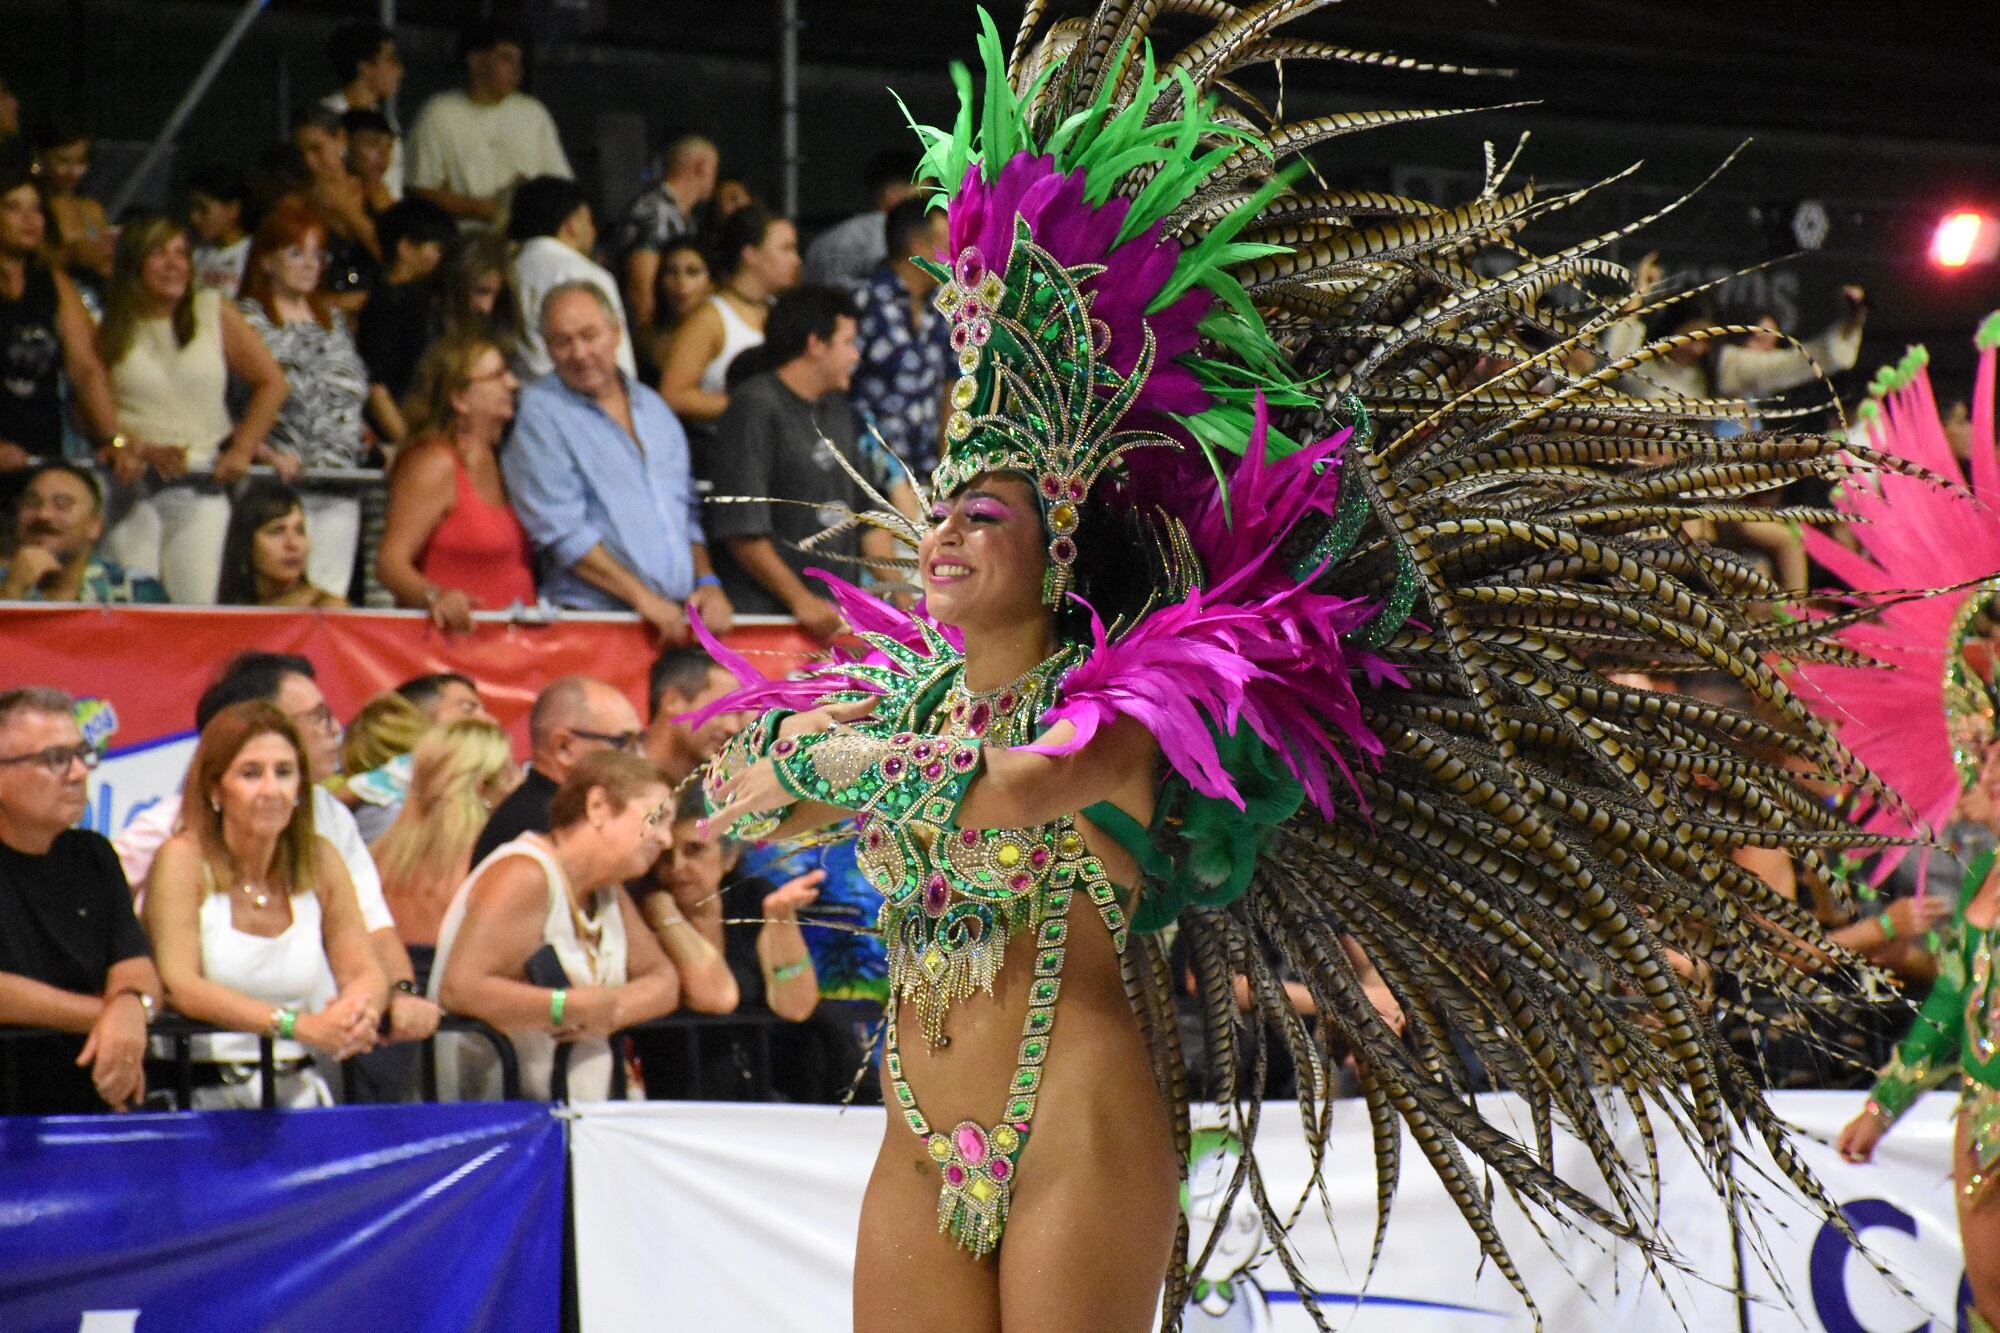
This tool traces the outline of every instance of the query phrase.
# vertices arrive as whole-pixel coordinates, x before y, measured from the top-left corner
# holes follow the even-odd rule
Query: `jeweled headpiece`
[[[1100,476],[1130,450],[1146,447],[1180,448],[1178,441],[1158,432],[1118,429],[1149,376],[1155,353],[1153,333],[1142,324],[1140,356],[1128,375],[1117,375],[1101,359],[1110,341],[1109,328],[1091,313],[1092,300],[1077,284],[1103,271],[1100,265],[1067,269],[1032,241],[1025,220],[1019,222],[1004,280],[988,268],[978,247],[969,245],[958,254],[935,301],[952,322],[952,339],[961,373],[952,390],[945,448],[932,485],[937,494],[952,494],[981,472],[1008,471],[1027,476],[1037,492],[1050,540],[1043,600],[1055,604],[1068,592],[1084,500]]]
[[[917,127],[928,149],[920,175],[958,184],[945,200],[950,226],[946,263],[920,260],[941,283],[933,303],[948,318],[958,369],[933,494],[950,495],[983,471],[1011,471],[1031,480],[1051,539],[1044,600],[1058,604],[1070,588],[1077,532],[1094,486],[1135,450],[1239,452],[1251,433],[1251,400],[1258,391],[1274,406],[1309,405],[1230,267],[1282,249],[1233,239],[1283,183],[1229,190],[1224,208],[1196,209],[1201,191],[1243,180],[1248,133],[1216,116],[1213,101],[1181,97],[1181,82],[1155,74],[1150,51],[1139,55],[1131,99],[1114,112],[1108,95],[1090,112],[1054,123],[1041,113],[1041,85],[1019,94],[1009,82],[997,35],[982,14],[987,87],[975,100],[968,71],[956,69],[963,109],[952,131]],[[1199,356],[1203,341],[1234,353],[1228,361]],[[1273,435],[1274,454],[1294,447]]]

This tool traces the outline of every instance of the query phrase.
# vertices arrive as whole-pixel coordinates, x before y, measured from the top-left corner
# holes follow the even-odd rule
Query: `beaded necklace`
[[[981,990],[990,993],[1010,937],[1039,928],[1046,908],[1037,887],[1046,880],[1057,855],[1047,829],[978,830],[966,828],[925,829],[915,840],[897,837],[878,825],[862,827],[858,857],[865,875],[886,894],[880,922],[887,947],[890,993],[913,1001],[930,1045],[942,1045],[945,1016],[951,1005]],[[912,743],[909,761],[921,764],[956,740],[975,739],[999,746],[1016,746],[1032,740],[1036,721],[1055,702],[1062,678],[1079,657],[1074,648],[1061,650],[998,690],[974,691],[964,688],[962,672],[954,677],[940,706],[939,731]],[[910,724],[922,728],[925,719],[913,718]]]

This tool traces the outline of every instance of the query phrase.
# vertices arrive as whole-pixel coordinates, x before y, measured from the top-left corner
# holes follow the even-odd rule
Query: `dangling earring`
[[[219,799],[212,797],[211,802],[212,811],[219,813],[221,808]]]

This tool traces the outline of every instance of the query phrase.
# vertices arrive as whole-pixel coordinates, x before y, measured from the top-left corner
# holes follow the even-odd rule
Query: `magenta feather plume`
[[[891,658],[879,649],[812,667],[781,680],[769,680],[745,659],[713,636],[690,605],[690,625],[699,643],[739,681],[739,688],[698,709],[677,716],[674,720],[692,728],[719,714],[740,711],[806,711],[823,705],[833,696],[858,692],[881,693],[880,685],[846,668],[897,669]],[[879,636],[914,651],[929,653],[928,644],[941,640],[956,651],[962,651],[962,635],[919,614],[907,613],[826,570],[810,569],[805,572],[820,579],[855,631]]]
[[[1213,402],[1192,370],[1176,361],[1199,347],[1198,327],[1214,300],[1206,288],[1193,288],[1154,314],[1145,314],[1148,306],[1170,281],[1181,254],[1178,245],[1162,242],[1159,223],[1119,245],[1116,240],[1132,202],[1117,195],[1094,207],[1086,199],[1083,173],[1060,173],[1053,157],[1020,154],[1006,163],[992,182],[985,181],[977,164],[970,168],[950,204],[949,248],[953,258],[969,245],[978,247],[988,268],[1003,272],[1013,247],[1016,218],[1026,220],[1038,246],[1066,266],[1103,265],[1103,271],[1083,281],[1078,289],[1091,298],[1091,313],[1111,333],[1103,361],[1121,377],[1131,374],[1143,350],[1145,326],[1155,334],[1155,359],[1151,373],[1123,419],[1127,428],[1157,430],[1183,439],[1187,435],[1168,414],[1197,415]]]
[[[1042,721],[1069,721],[1075,732],[1061,743],[1025,747],[1040,753],[1073,753],[1116,716],[1130,716],[1153,732],[1167,761],[1200,793],[1243,807],[1243,797],[1219,761],[1210,728],[1229,734],[1244,725],[1277,754],[1322,812],[1332,813],[1334,772],[1353,786],[1346,753],[1379,756],[1382,742],[1366,727],[1351,676],[1360,669],[1371,684],[1403,684],[1400,674],[1374,654],[1350,648],[1341,639],[1369,619],[1374,603],[1317,593],[1293,574],[1278,552],[1282,539],[1306,514],[1331,512],[1337,498],[1337,458],[1345,433],[1271,463],[1264,458],[1269,417],[1260,394],[1251,439],[1231,478],[1229,516],[1216,489],[1189,518],[1189,533],[1210,579],[1179,604],[1155,610],[1113,643],[1092,609],[1093,653],[1065,678],[1062,700]]]
[[[780,680],[768,679],[743,657],[714,637],[691,604],[687,609],[691,630],[702,647],[739,682],[739,687],[704,706],[675,716],[676,723],[697,728],[712,717],[728,712],[805,711],[819,706],[831,695],[870,687],[854,678],[845,676],[835,667],[822,667]]]
[[[906,647],[924,651],[926,630],[942,638],[954,651],[963,652],[963,636],[956,628],[944,625],[919,612],[904,612],[885,600],[824,569],[808,568],[805,573],[821,581],[851,627],[858,633],[881,635]],[[878,652],[860,660],[873,663],[887,662],[887,658]]]

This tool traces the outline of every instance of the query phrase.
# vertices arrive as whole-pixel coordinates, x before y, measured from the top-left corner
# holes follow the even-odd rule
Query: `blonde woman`
[[[254,462],[270,463],[285,477],[296,472],[295,456],[274,450],[267,439],[289,392],[283,371],[236,306],[213,292],[194,289],[188,240],[179,222],[161,215],[145,215],[122,224],[98,342],[121,427],[152,444],[147,456],[160,484],[148,483],[105,541],[108,552],[125,568],[158,576],[176,603],[208,604],[215,601],[231,504],[221,489],[244,477]],[[227,393],[233,380],[248,394],[240,415],[232,421]],[[213,473],[207,478],[170,481],[189,471]]]
[[[431,719],[401,694],[387,690],[364,703],[347,725],[341,743],[341,776],[327,784],[352,812],[364,840],[371,842],[389,828],[400,811],[410,783],[413,751],[433,726]]]
[[[492,810],[522,780],[505,730],[489,720],[466,717],[431,731],[415,749],[407,796],[394,822],[371,846],[399,932],[409,950],[419,987],[426,987],[440,924],[454,892],[468,874],[472,849]]]

